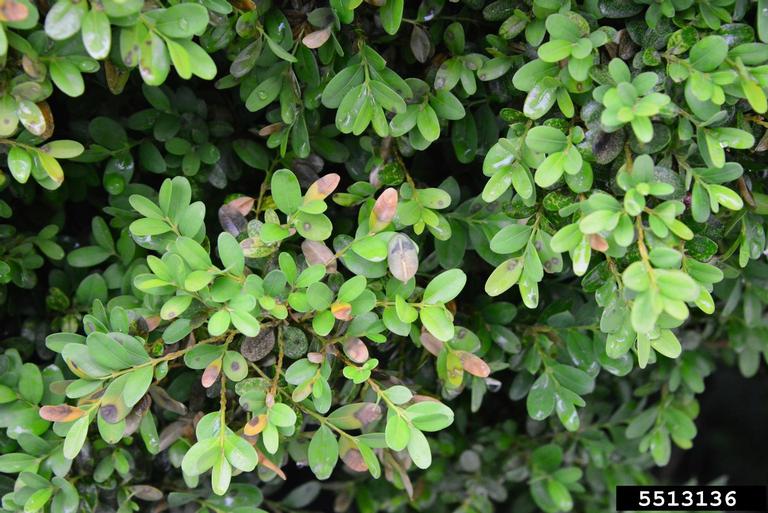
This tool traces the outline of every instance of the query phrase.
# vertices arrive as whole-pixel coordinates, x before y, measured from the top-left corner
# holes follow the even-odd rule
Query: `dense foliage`
[[[611,511],[614,484],[648,483],[676,447],[691,448],[705,378],[719,367],[736,364],[744,376],[753,376],[768,356],[768,266],[765,261],[768,179],[768,0],[420,0],[271,1],[267,0],[0,0],[0,145],[3,149],[0,243],[3,336],[0,372],[1,511],[193,511],[218,512],[327,510],[465,512],[488,512],[502,504],[518,512]]]

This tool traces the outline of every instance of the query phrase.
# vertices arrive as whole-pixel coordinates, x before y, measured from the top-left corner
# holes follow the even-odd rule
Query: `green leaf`
[[[490,296],[498,296],[510,288],[518,282],[522,274],[523,270],[522,260],[519,258],[510,258],[498,266],[489,276],[485,284],[485,292]]]
[[[406,409],[406,414],[416,428],[423,431],[433,432],[443,430],[452,424],[454,419],[454,413],[449,407],[442,403],[437,401],[428,400],[415,403]]]
[[[296,57],[286,51],[281,45],[265,34],[264,35],[266,40],[271,51],[279,58],[285,61],[293,63],[297,61]]]
[[[553,412],[555,405],[555,401],[554,386],[548,374],[544,373],[538,377],[531,388],[526,401],[527,410],[530,417],[536,420],[542,420],[548,417]]]
[[[32,157],[27,151],[18,146],[12,146],[9,151],[7,163],[12,175],[16,181],[23,184],[26,183],[32,170]]]
[[[236,239],[229,232],[223,232],[219,234],[217,245],[220,257],[225,267],[231,273],[238,275],[243,273],[245,263],[242,249]]]
[[[283,81],[282,75],[272,75],[256,86],[246,100],[245,105],[248,111],[255,112],[261,110],[276,100],[280,93]]]
[[[89,416],[84,416],[77,420],[70,428],[66,435],[63,446],[63,455],[68,459],[74,459],[80,451],[85,441],[87,434],[90,421]]]
[[[490,241],[490,247],[492,251],[501,254],[509,254],[520,250],[527,244],[532,232],[532,226],[517,224],[512,224],[501,229]]]
[[[651,344],[654,349],[655,350],[663,355],[673,359],[679,357],[682,351],[681,345],[676,336],[669,330],[661,330],[660,337],[651,340]]]
[[[325,425],[321,425],[319,429],[315,432],[309,445],[307,454],[309,465],[312,471],[318,479],[324,480],[329,478],[338,460],[339,454],[339,448],[337,439],[331,430]]]
[[[170,70],[170,57],[165,43],[161,37],[154,32],[150,32],[146,39],[140,47],[139,66],[141,77],[147,85],[154,86],[160,85],[165,82]],[[185,5],[194,5],[192,4],[182,4]]]
[[[83,43],[89,55],[93,58],[99,60],[105,59],[109,54],[111,46],[111,29],[109,19],[104,11],[95,9],[90,9],[83,18],[81,30]]]
[[[460,269],[452,269],[443,272],[432,279],[425,289],[423,296],[423,302],[431,305],[449,302],[457,296],[464,287],[468,276]]]
[[[380,9],[381,25],[388,34],[393,35],[397,33],[402,20],[404,5],[404,0],[386,0],[386,3]]]
[[[425,328],[434,336],[440,340],[444,341],[448,341],[452,339],[454,335],[454,328],[452,318],[449,312],[444,307],[436,306],[420,308],[419,316],[421,321]]]
[[[703,38],[694,45],[690,50],[689,59],[691,65],[696,69],[703,72],[711,72],[718,68],[725,59],[728,53],[728,44],[724,38],[720,36],[712,35]]]
[[[570,41],[555,39],[544,44],[538,48],[538,54],[540,59],[545,62],[552,63],[558,62],[570,56],[571,52],[572,44]]]
[[[68,0],[58,0],[51,8],[45,17],[45,32],[51,39],[59,41],[69,38],[80,30],[83,16],[87,7],[83,2],[73,3]]]
[[[567,141],[566,135],[559,129],[547,126],[538,126],[531,129],[526,136],[526,145],[534,151],[547,154],[560,151],[565,149]]]
[[[12,474],[27,471],[36,472],[39,463],[36,457],[23,453],[9,453],[7,454],[0,455],[0,472]]]
[[[67,255],[67,262],[74,267],[93,267],[103,262],[115,254],[99,246],[86,246],[84,247],[75,249]]]
[[[201,35],[205,30],[208,24],[208,10],[201,4],[191,3],[180,3],[172,6],[162,11],[157,19],[156,28],[165,35],[172,38],[186,39],[196,35]]]
[[[247,312],[234,310],[230,312],[231,320],[236,329],[245,335],[250,337],[254,337],[258,335],[260,330],[260,323],[254,316]]]
[[[410,427],[410,436],[408,440],[407,448],[409,455],[416,466],[421,469],[426,469],[431,466],[432,460],[431,451],[427,440],[423,433],[414,427]]]
[[[298,181],[293,173],[286,169],[279,169],[273,175],[271,181],[271,186],[272,196],[279,209],[286,214],[292,214],[296,212],[301,204],[302,199],[300,187]]]
[[[296,423],[297,417],[294,411],[290,407],[283,403],[275,403],[273,407],[269,409],[269,412],[268,416],[269,422],[279,427],[288,427],[292,426]]]
[[[418,114],[416,120],[417,127],[425,139],[430,142],[438,139],[440,134],[439,120],[433,108],[428,104],[424,104]]]
[[[394,413],[388,416],[388,417],[385,429],[385,438],[387,446],[394,451],[400,451],[406,448],[408,444],[411,435],[411,431],[409,426],[405,419],[399,415]]]
[[[523,112],[529,118],[535,120],[542,117],[549,111],[556,101],[557,87],[557,83],[549,77],[546,77],[535,84],[528,94],[524,103]]]

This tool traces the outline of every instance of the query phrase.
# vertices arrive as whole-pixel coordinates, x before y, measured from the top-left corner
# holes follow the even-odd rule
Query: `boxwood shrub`
[[[291,512],[302,511],[601,512],[613,510],[615,484],[653,483],[675,450],[691,448],[706,377],[729,365],[752,377],[768,356],[766,234],[767,178],[768,0],[329,0],[0,0],[0,217],[0,292],[3,338],[0,347],[0,510],[10,512]]]

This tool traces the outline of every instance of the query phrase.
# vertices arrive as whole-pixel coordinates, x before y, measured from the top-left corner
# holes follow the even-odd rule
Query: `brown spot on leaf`
[[[267,422],[267,414],[261,414],[257,416],[252,418],[244,427],[243,431],[245,435],[250,436],[254,436],[262,432],[266,426]]]
[[[107,404],[100,407],[99,413],[104,420],[108,423],[113,424],[119,422],[119,412],[117,406],[113,404]]]

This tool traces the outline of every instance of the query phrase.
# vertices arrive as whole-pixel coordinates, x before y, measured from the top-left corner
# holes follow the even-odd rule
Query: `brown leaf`
[[[0,21],[5,22],[16,22],[25,20],[29,14],[28,7],[24,4],[15,0],[0,0]]]
[[[253,207],[255,203],[255,198],[248,196],[241,196],[231,201],[227,204],[236,208],[238,212],[245,216],[249,214]]]
[[[270,329],[261,331],[256,337],[246,337],[240,347],[240,353],[248,360],[252,362],[258,361],[269,355],[275,345],[275,337],[274,330]]]
[[[244,215],[232,204],[225,204],[220,207],[218,211],[218,216],[220,224],[225,231],[236,237],[247,230],[247,221]]]
[[[316,352],[310,352],[306,354],[307,358],[311,363],[320,364],[323,362],[323,357],[322,353]]]
[[[464,351],[460,351],[459,355],[463,367],[465,371],[477,377],[484,378],[490,376],[491,369],[485,361],[479,357],[471,353]]]
[[[349,303],[333,303],[331,306],[331,311],[333,315],[336,319],[344,321],[348,321],[352,319],[352,315],[351,312],[352,308]]]
[[[109,90],[114,96],[122,93],[127,82],[130,76],[130,72],[116,66],[108,59],[103,61],[107,85]]]
[[[417,25],[414,24],[410,39],[410,48],[417,61],[424,64],[429,58],[431,47],[431,42],[426,31]]]
[[[45,71],[40,62],[36,60],[34,60],[25,54],[22,58],[22,67],[24,70],[24,72],[32,78],[37,80],[43,78]]]
[[[608,249],[608,244],[606,240],[598,234],[590,234],[589,239],[590,247],[596,251],[603,252]]]
[[[50,138],[53,134],[55,126],[54,121],[53,115],[50,107],[46,101],[41,102],[37,103],[38,108],[40,109],[43,115],[45,122],[45,128],[43,132],[39,135],[42,139],[46,139]]]
[[[266,426],[267,422],[267,414],[261,414],[257,416],[252,418],[244,427],[243,431],[245,435],[250,436],[254,436],[262,432]]]
[[[139,499],[153,502],[161,500],[164,496],[162,491],[157,488],[153,486],[140,484],[132,486],[130,488],[134,496]]]
[[[369,358],[369,352],[365,343],[360,338],[351,338],[344,342],[342,347],[344,352],[350,360],[356,363],[365,363]]]
[[[144,317],[146,323],[148,332],[152,332],[159,326],[162,321],[161,317],[158,315],[154,316]]]
[[[768,150],[768,130],[766,130],[760,140],[757,144],[754,149],[755,152],[764,152]]]
[[[71,422],[87,414],[85,410],[66,404],[62,404],[60,405],[47,405],[40,408],[39,413],[40,417],[51,422]]]
[[[281,130],[284,126],[282,122],[276,122],[265,126],[258,130],[258,135],[263,137],[267,137],[272,134]]]
[[[444,347],[444,343],[435,337],[425,329],[422,329],[420,340],[424,348],[429,352],[435,356],[438,356]]]
[[[388,247],[388,266],[390,271],[395,278],[404,283],[409,281],[415,275],[419,265],[418,256],[418,248],[414,242],[406,235],[401,233],[396,233],[390,240]]]
[[[323,29],[312,32],[308,34],[302,39],[302,43],[307,47],[311,49],[315,49],[321,47],[329,38],[331,34],[331,28],[330,26]]]
[[[159,450],[163,451],[172,445],[177,440],[184,436],[190,436],[194,433],[190,419],[180,419],[171,423],[164,428],[162,430],[159,435]]]
[[[398,193],[396,189],[390,187],[384,190],[376,201],[371,213],[369,224],[370,232],[379,232],[388,226],[396,214],[398,203]]]
[[[232,5],[237,9],[244,11],[252,11],[256,9],[256,3],[252,0],[232,0]]]
[[[354,417],[359,420],[363,427],[375,422],[381,418],[382,412],[381,407],[375,403],[365,403],[359,410],[354,413]]]
[[[304,240],[301,245],[302,252],[308,264],[311,265],[321,264],[325,265],[328,273],[334,273],[337,269],[336,259],[334,258],[334,254],[326,245],[321,242],[316,241]]]
[[[311,184],[305,195],[305,202],[319,200],[323,200],[335,191],[340,181],[340,176],[335,173],[330,173],[320,178]]]
[[[365,463],[359,450],[355,448],[350,448],[349,450],[340,453],[341,458],[348,468],[353,471],[358,472],[365,472],[369,469]]]
[[[222,362],[221,359],[217,359],[208,365],[204,371],[201,379],[201,383],[204,388],[210,388],[215,382],[219,375],[221,371]]]
[[[410,498],[413,499],[414,495],[414,491],[412,482],[406,471],[396,457],[401,453],[394,453],[390,451],[384,451],[383,456],[384,475],[388,482],[399,483],[404,489]]]
[[[280,467],[267,458],[262,452],[257,449],[257,452],[259,456],[259,464],[268,469],[272,471],[282,479],[286,481],[287,477]]]
[[[59,395],[66,395],[66,388],[75,380],[60,380],[50,383],[49,390],[53,393]]]
[[[187,409],[186,405],[172,398],[164,388],[154,385],[152,385],[149,390],[150,395],[157,405],[164,409],[180,415],[184,415],[187,413]]]
[[[295,402],[300,402],[307,398],[312,393],[313,383],[315,383],[311,380],[308,380],[303,383],[296,386],[292,393],[292,400]]]

